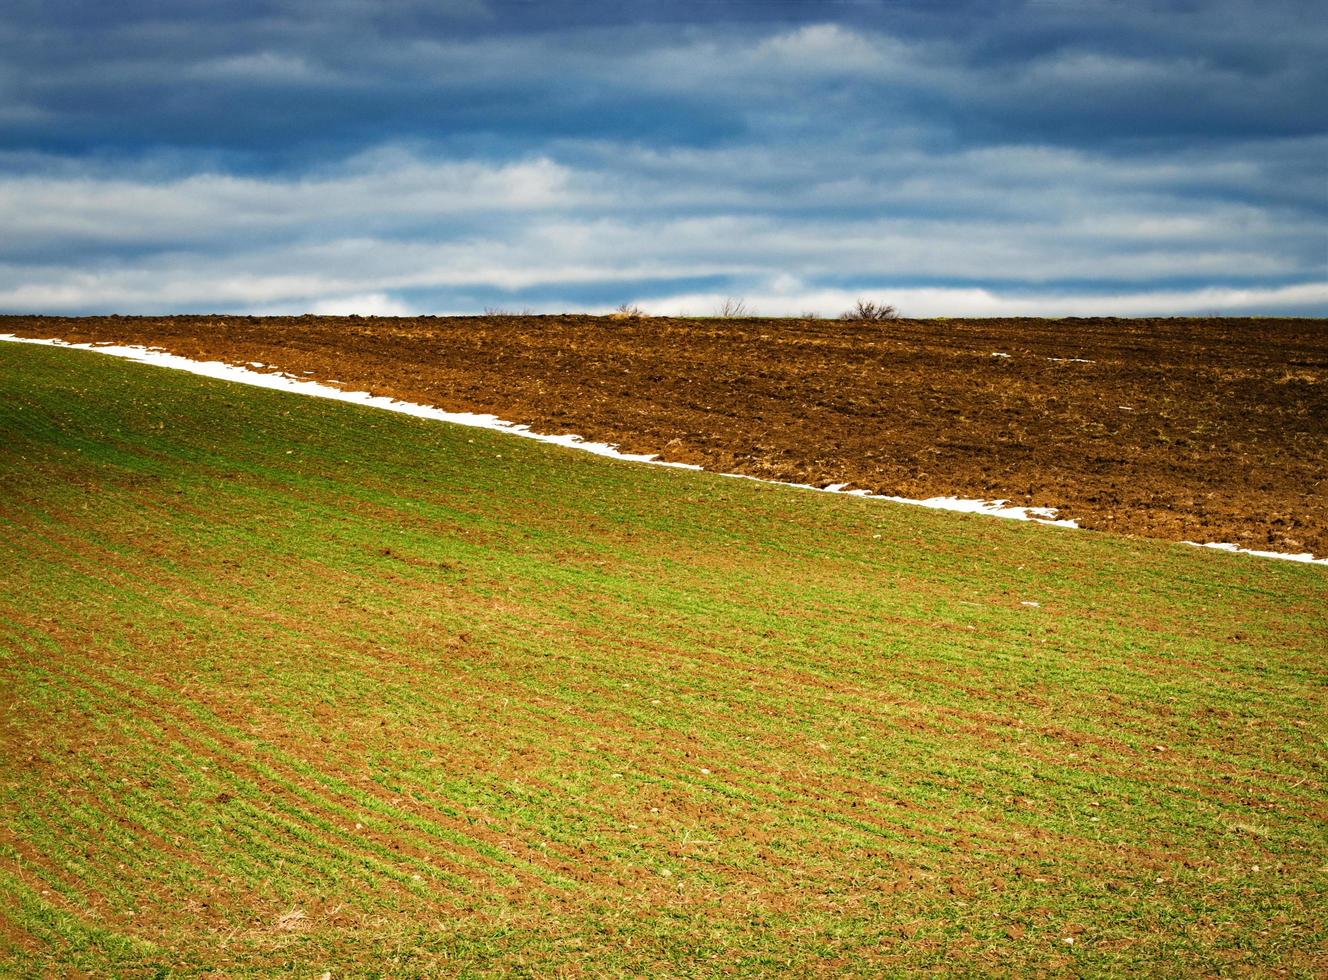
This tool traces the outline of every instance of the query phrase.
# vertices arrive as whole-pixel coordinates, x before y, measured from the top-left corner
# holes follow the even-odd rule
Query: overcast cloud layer
[[[865,0],[527,3],[495,0],[250,0],[220,5],[10,0],[0,21],[0,312],[476,312],[485,308],[600,311],[633,301],[653,312],[710,314],[725,296],[743,296],[761,313],[834,315],[862,295],[892,302],[911,315],[1328,314],[1328,23],[1317,0],[1156,3],[1059,0],[933,4]]]

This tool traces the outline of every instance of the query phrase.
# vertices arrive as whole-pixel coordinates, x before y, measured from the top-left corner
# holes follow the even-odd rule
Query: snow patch
[[[1244,548],[1231,543],[1201,543],[1183,540],[1183,544],[1234,553],[1245,554],[1258,557],[1291,561],[1312,564],[1328,565],[1328,558],[1317,559],[1310,553],[1293,554],[1249,549]]]
[[[1004,499],[982,500],[972,500],[953,497],[937,497],[919,500],[890,496],[875,498],[943,510],[982,514],[1061,527],[1078,528],[1077,522],[1071,519],[1057,519],[1055,509],[1045,507],[1017,506]]]
[[[1056,519],[1056,512],[1053,508],[1013,506],[1005,499],[982,500],[942,496],[924,499],[907,498],[893,495],[873,494],[864,489],[845,490],[851,484],[841,483],[819,487],[808,484],[770,480],[743,474],[721,473],[720,476],[819,492],[832,493],[954,512],[979,514],[1016,520],[1029,521],[1054,526],[1078,528],[1077,522],[1070,519]]]
[[[549,435],[532,432],[526,425],[508,422],[489,414],[453,412],[358,391],[348,391],[322,383],[281,373],[266,373],[218,361],[198,361],[146,347],[105,344],[86,344],[24,338],[0,333],[0,340],[88,350],[146,364],[170,368],[205,377],[367,406],[418,417],[472,427],[504,431],[534,440],[577,449],[612,458],[677,468],[699,470],[697,465],[662,461],[653,455],[624,453],[612,445],[585,440],[576,435]]]

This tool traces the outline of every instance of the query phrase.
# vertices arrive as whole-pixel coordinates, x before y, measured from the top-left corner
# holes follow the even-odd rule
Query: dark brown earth
[[[918,498],[951,495],[1052,507],[1088,528],[1176,540],[1229,541],[1251,549],[1328,554],[1328,319],[1226,319],[902,320],[876,324],[835,321],[608,318],[569,315],[407,319],[344,317],[0,317],[0,332],[77,341],[155,345],[184,356],[242,363],[256,361],[299,375],[454,410],[489,412],[544,432],[569,432],[709,469],[819,485],[845,483],[874,492]]]

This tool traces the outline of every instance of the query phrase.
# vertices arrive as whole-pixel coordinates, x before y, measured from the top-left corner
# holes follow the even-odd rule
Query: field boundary
[[[664,460],[656,454],[628,453],[613,444],[592,441],[575,434],[552,434],[535,432],[527,424],[508,421],[487,413],[451,412],[432,406],[340,388],[326,382],[297,377],[280,370],[262,371],[269,365],[249,361],[248,366],[216,361],[200,361],[147,346],[72,342],[59,339],[22,337],[0,332],[0,341],[82,350],[117,357],[138,363],[176,370],[208,378],[348,403],[468,427],[492,430],[620,461],[714,473],[696,464]],[[824,487],[721,471],[714,475],[766,484],[961,513],[976,514],[1085,531],[1075,520],[1059,519],[1055,508],[1011,505],[1005,498],[984,500],[953,497],[914,498],[877,494],[836,483]],[[1244,548],[1231,543],[1182,541],[1174,543],[1263,558],[1328,566],[1328,558],[1315,558],[1312,553],[1293,554]]]

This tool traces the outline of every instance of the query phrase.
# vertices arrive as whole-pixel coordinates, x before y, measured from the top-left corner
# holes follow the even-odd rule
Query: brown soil
[[[543,432],[568,432],[716,470],[819,485],[834,483],[913,498],[948,495],[1054,507],[1085,527],[1177,540],[1230,541],[1248,548],[1328,554],[1328,321],[1300,319],[1119,319],[898,321],[882,324],[760,319],[735,320],[625,319],[564,316],[393,319],[348,317],[265,318],[182,316],[165,318],[0,317],[0,332],[68,340],[156,345],[184,356],[264,364],[302,376],[455,410],[488,412]]]

